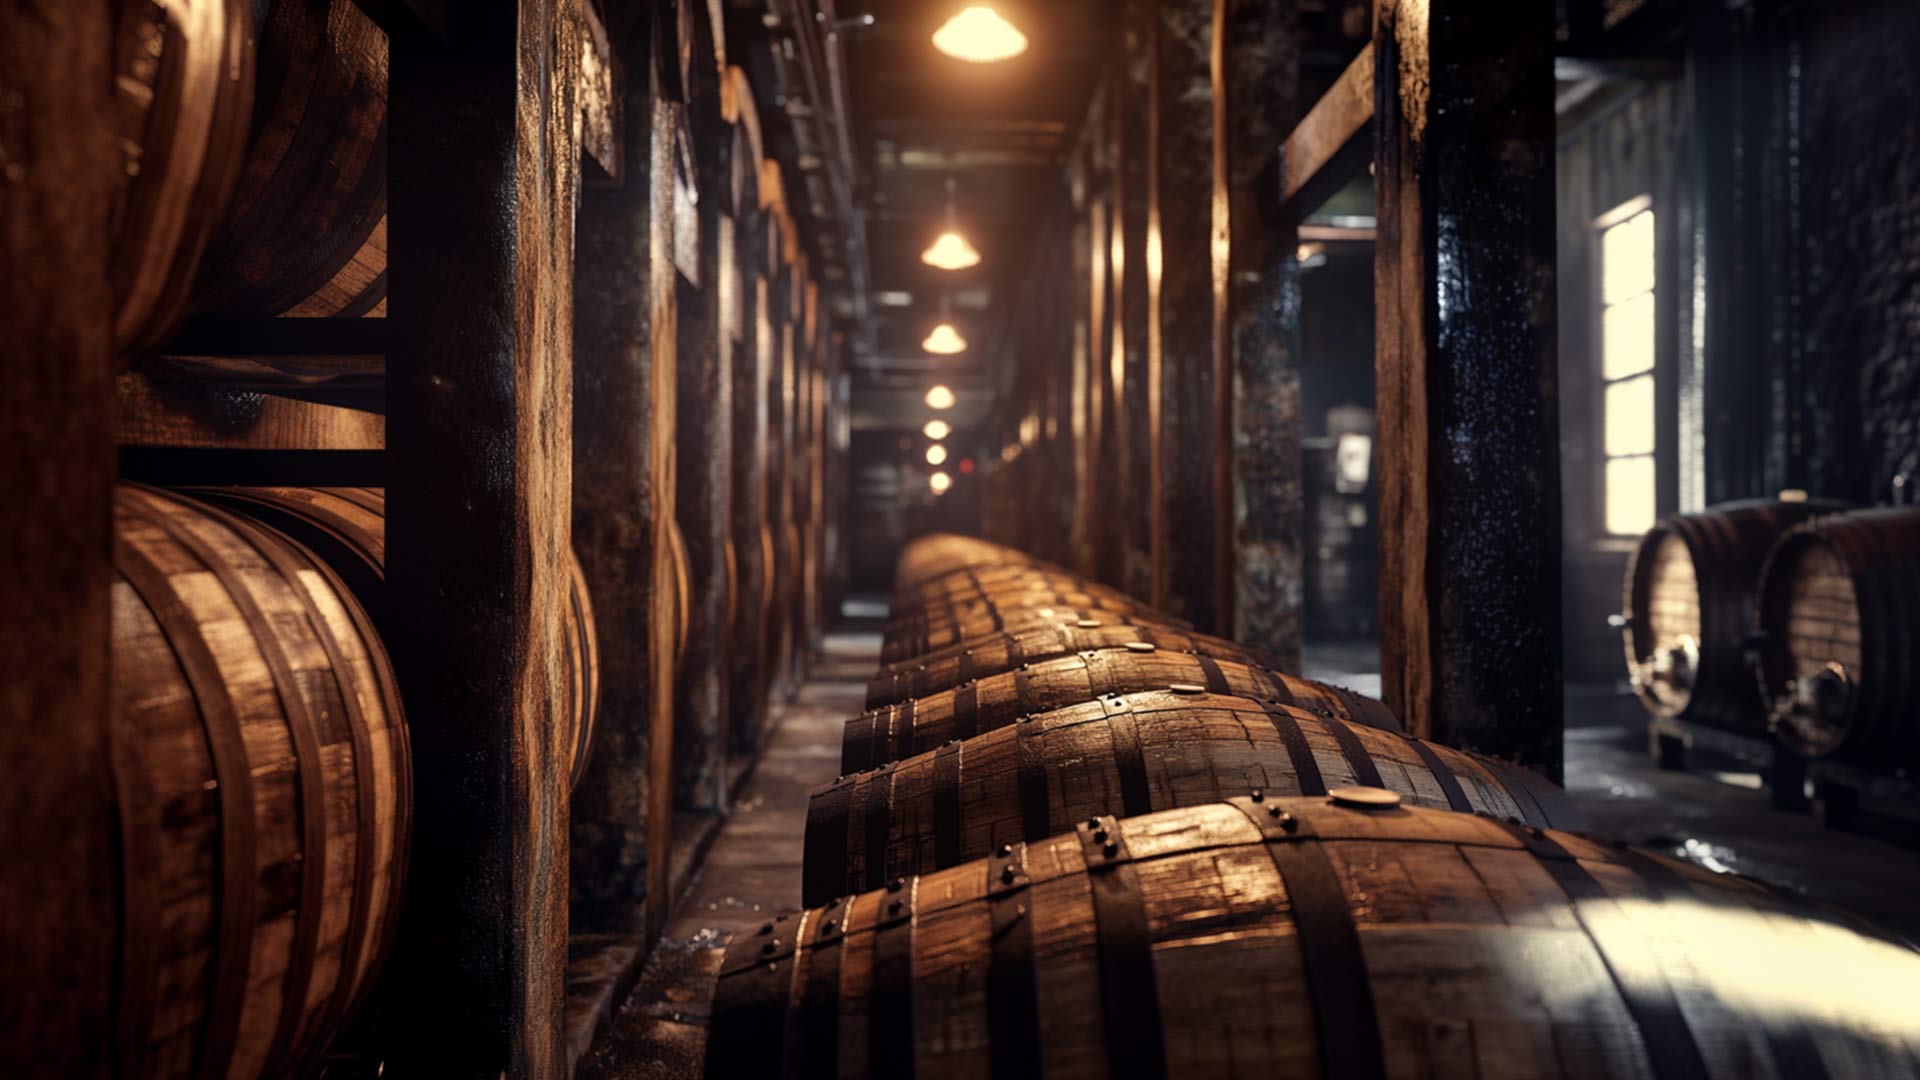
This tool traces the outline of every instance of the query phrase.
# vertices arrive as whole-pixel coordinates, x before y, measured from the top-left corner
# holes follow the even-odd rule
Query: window
[[[1599,219],[1600,338],[1602,513],[1605,533],[1612,535],[1637,535],[1650,529],[1656,520],[1655,267],[1655,218],[1648,199],[1642,195]]]

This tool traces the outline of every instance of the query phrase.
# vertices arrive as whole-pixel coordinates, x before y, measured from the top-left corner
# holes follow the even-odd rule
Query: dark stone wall
[[[1801,159],[1804,163],[1805,308],[1804,343],[1808,374],[1801,404],[1808,416],[1805,469],[1810,480],[1827,493],[1875,503],[1890,501],[1895,475],[1920,471],[1920,70],[1913,61],[1920,44],[1920,5],[1905,1],[1808,5],[1799,46],[1803,74]]]

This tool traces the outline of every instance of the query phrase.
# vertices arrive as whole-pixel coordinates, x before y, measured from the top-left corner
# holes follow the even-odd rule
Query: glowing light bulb
[[[960,60],[975,63],[988,63],[1002,61],[1023,53],[1029,44],[1026,36],[989,6],[976,5],[968,7],[951,18],[932,35],[932,42],[939,51]]]
[[[952,477],[944,471],[936,471],[930,475],[929,480],[930,489],[936,495],[945,493],[952,485]]]
[[[961,353],[967,349],[967,342],[950,323],[943,322],[935,327],[923,341],[922,346],[927,352],[939,355],[949,355]]]
[[[938,441],[944,439],[950,434],[952,429],[948,423],[942,420],[935,419],[928,422],[923,428],[923,432],[927,438]]]
[[[954,231],[946,231],[921,254],[923,263],[936,268],[953,271],[969,268],[981,263],[981,255],[962,235]]]
[[[936,385],[929,390],[925,397],[925,403],[930,407],[937,410],[942,410],[950,408],[955,404],[956,398],[953,392],[947,387],[943,385]]]
[[[948,458],[948,451],[943,445],[935,444],[927,449],[925,457],[928,464],[938,466],[944,464]]]

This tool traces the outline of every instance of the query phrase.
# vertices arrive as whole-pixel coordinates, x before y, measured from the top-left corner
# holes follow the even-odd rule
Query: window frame
[[[1611,461],[1642,459],[1650,461],[1653,469],[1653,518],[1655,522],[1669,507],[1665,461],[1673,445],[1666,414],[1667,379],[1666,346],[1662,333],[1667,305],[1663,231],[1667,225],[1649,190],[1614,205],[1589,222],[1589,364],[1587,385],[1592,388],[1590,411],[1592,490],[1591,504],[1592,538],[1597,547],[1629,549],[1638,543],[1641,533],[1616,533],[1609,528],[1607,474]],[[1648,291],[1607,303],[1605,238],[1608,231],[1644,213],[1652,213],[1653,248],[1651,254],[1653,279]],[[1651,366],[1618,378],[1608,378],[1605,365],[1606,315],[1610,308],[1645,295],[1653,296]],[[1643,378],[1652,379],[1653,413],[1649,420],[1654,435],[1650,452],[1610,455],[1607,448],[1607,400],[1609,388]]]

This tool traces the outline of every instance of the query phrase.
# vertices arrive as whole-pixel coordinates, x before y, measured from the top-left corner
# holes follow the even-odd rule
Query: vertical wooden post
[[[1560,516],[1555,365],[1553,23],[1551,10],[1494,8],[1467,0],[1404,0],[1379,4],[1375,38],[1376,274],[1376,366],[1380,451],[1382,665],[1385,698],[1414,733],[1558,771],[1561,757]]]
[[[436,1075],[558,1077],[567,1069],[562,1034],[567,925],[569,748],[556,739],[564,702],[562,623],[569,548],[573,221],[579,167],[574,124],[581,29],[577,0],[523,0],[464,9],[449,40],[395,39],[391,59],[389,446],[388,581],[405,626],[388,639],[408,704],[415,765],[415,834],[398,964],[410,990],[412,1029],[397,1055],[409,1069]]]
[[[734,158],[736,268],[740,291],[736,361],[734,368],[733,473],[733,539],[736,564],[732,707],[735,749],[744,754],[756,753],[765,703],[765,591],[770,571],[762,552],[762,529],[766,514],[765,468],[767,452],[766,385],[771,359],[772,336],[768,316],[766,227],[760,192],[760,139],[757,116],[745,73],[733,67],[734,96],[739,112]]]
[[[1273,187],[1261,182],[1275,161],[1274,149],[1299,113],[1292,92],[1298,81],[1299,53],[1295,12],[1287,5],[1236,0],[1214,0],[1213,72],[1213,333],[1216,382],[1216,561],[1221,624],[1238,640],[1298,665],[1301,649],[1304,502],[1300,448],[1299,383],[1296,362],[1298,296],[1291,254],[1293,231],[1276,219]]]
[[[1219,382],[1213,338],[1212,235],[1212,119],[1209,102],[1212,0],[1158,0],[1150,31],[1149,180],[1150,199],[1148,249],[1150,391],[1160,412],[1154,430],[1156,528],[1152,602],[1210,632],[1222,628],[1217,544]]]
[[[731,259],[722,261],[722,244],[731,240],[731,228],[722,230],[722,215],[730,210],[732,131],[721,111],[722,84],[730,78],[717,44],[722,29],[709,25],[706,12],[695,13],[704,27],[701,42],[714,50],[697,56],[699,80],[690,118],[696,160],[699,279],[697,288],[681,285],[679,303],[678,431],[679,435],[678,513],[691,570],[688,639],[677,688],[678,720],[676,739],[678,806],[705,811],[724,810],[727,794],[727,727],[730,691],[730,571],[727,564],[732,505],[732,413],[733,341],[723,307],[733,296]]]
[[[9,352],[0,422],[0,490],[7,492],[9,521],[0,544],[9,579],[0,596],[0,655],[7,679],[0,704],[0,805],[7,826],[0,836],[1,984],[9,989],[0,1014],[0,1074],[74,1077],[105,1076],[112,1051],[111,1003],[116,934],[108,731],[112,702],[109,670],[114,478],[110,260],[113,199],[126,170],[112,132],[116,5],[105,3],[8,3],[0,3],[0,263],[0,324]]]
[[[1148,250],[1150,147],[1147,137],[1152,0],[1126,0],[1121,22],[1123,63],[1116,79],[1114,118],[1116,133],[1116,228],[1120,235],[1116,293],[1116,330],[1123,350],[1123,392],[1116,422],[1124,432],[1123,475],[1128,497],[1125,509],[1124,555],[1120,584],[1133,596],[1152,597],[1157,459],[1154,455],[1157,378],[1150,375],[1149,324]]]
[[[600,714],[594,755],[573,797],[573,912],[580,929],[592,932],[650,932],[662,925],[667,897],[672,795],[672,618],[668,605],[668,527],[674,512],[675,273],[672,262],[673,138],[679,107],[663,99],[650,42],[660,29],[645,9],[610,16],[607,34],[624,76],[623,182],[618,186],[590,186],[581,201],[574,336],[574,543],[594,599],[602,665]]]

